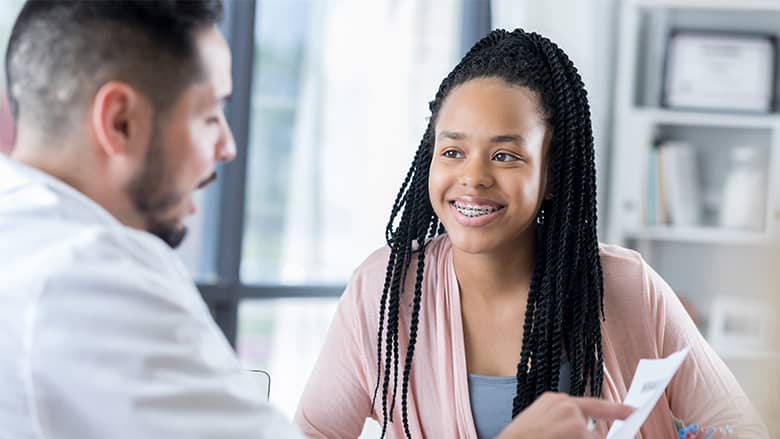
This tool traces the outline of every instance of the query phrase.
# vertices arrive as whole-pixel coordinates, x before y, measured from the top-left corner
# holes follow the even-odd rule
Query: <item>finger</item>
[[[621,404],[589,397],[578,397],[573,399],[575,403],[585,416],[589,416],[601,420],[621,420],[627,417],[633,412],[634,408]]]

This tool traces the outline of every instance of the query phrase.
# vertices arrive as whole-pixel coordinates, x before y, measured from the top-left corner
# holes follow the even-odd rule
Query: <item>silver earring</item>
[[[539,212],[536,218],[536,223],[539,225],[543,225],[545,221],[545,214],[544,207],[542,207]]]

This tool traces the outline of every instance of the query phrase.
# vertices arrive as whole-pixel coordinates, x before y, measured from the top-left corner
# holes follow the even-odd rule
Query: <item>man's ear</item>
[[[134,155],[144,152],[135,150],[138,144],[144,144],[150,130],[151,110],[146,98],[128,84],[120,81],[109,81],[101,86],[94,97],[91,115],[91,121],[97,142],[101,150],[107,155]],[[138,141],[144,139],[143,143]]]

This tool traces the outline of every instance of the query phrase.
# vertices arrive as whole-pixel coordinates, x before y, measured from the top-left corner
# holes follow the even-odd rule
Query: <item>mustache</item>
[[[214,172],[205,179],[199,184],[198,183],[197,189],[201,189],[207,186],[213,182],[217,179],[217,174],[215,170]]]

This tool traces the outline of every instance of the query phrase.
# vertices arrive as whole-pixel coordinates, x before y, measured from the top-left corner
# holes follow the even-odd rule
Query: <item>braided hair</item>
[[[517,367],[517,388],[512,409],[513,418],[546,391],[557,391],[562,352],[566,352],[570,365],[570,394],[600,396],[603,379],[603,358],[600,320],[603,316],[603,287],[597,233],[595,157],[589,105],[583,82],[572,62],[558,46],[543,36],[518,29],[512,32],[496,29],[475,44],[442,83],[430,107],[431,117],[418,149],[394,202],[386,231],[386,238],[390,253],[380,302],[377,349],[377,379],[372,404],[372,412],[381,388],[384,437],[396,403],[399,367],[399,304],[409,269],[416,270],[408,342],[402,371],[401,400],[402,421],[406,437],[411,438],[408,422],[407,397],[419,321],[426,246],[430,239],[446,231],[432,208],[428,190],[429,170],[432,158],[437,116],[445,99],[454,88],[472,79],[498,77],[509,84],[527,87],[540,98],[539,110],[552,132],[549,167],[552,198],[543,201],[537,226],[535,259],[525,316],[521,355]]]

